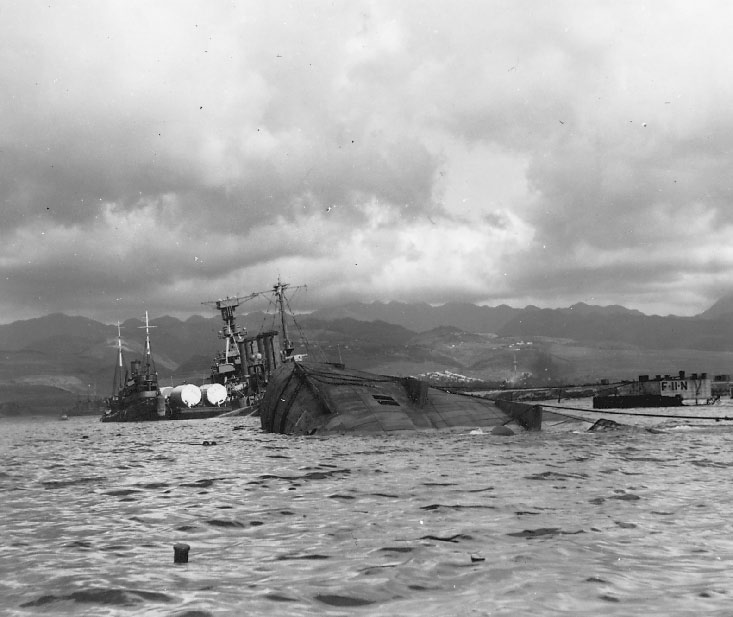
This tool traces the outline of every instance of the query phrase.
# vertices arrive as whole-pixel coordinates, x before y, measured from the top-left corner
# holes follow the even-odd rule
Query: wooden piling
[[[182,543],[178,543],[174,545],[174,563],[188,563],[188,555],[190,547],[188,544]]]

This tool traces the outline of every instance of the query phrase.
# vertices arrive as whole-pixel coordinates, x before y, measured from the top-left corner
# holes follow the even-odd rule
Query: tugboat
[[[126,368],[122,350],[120,327],[118,322],[118,349],[117,360],[113,382],[113,394],[107,401],[108,407],[101,419],[102,422],[152,421],[165,418],[165,408],[158,384],[158,377],[151,351],[149,332],[150,328],[147,310],[145,320],[146,339],[144,356],[142,360],[131,360],[129,369]]]

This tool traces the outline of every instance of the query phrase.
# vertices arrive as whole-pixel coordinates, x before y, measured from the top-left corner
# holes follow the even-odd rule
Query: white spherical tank
[[[191,384],[183,384],[173,388],[168,396],[169,404],[175,408],[192,407],[198,404],[201,400],[201,392],[197,385]]]
[[[205,384],[200,387],[204,404],[218,406],[225,402],[227,397],[227,390],[222,384],[216,383]]]
[[[173,388],[172,386],[168,386],[160,388],[161,395],[166,399],[168,398]]]

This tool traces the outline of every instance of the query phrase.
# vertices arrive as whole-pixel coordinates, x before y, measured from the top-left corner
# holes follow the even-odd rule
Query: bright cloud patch
[[[733,73],[729,29],[733,8],[717,2],[706,10],[681,2],[605,4],[568,2],[460,3],[379,2],[282,6],[251,2],[89,2],[16,4],[2,8],[0,47],[2,98],[0,121],[0,305],[4,321],[55,311],[77,312],[113,321],[139,313],[141,304],[170,315],[198,312],[203,299],[268,287],[277,276],[309,284],[312,303],[363,300],[486,301],[555,306],[594,299],[641,309],[689,314],[701,311],[732,286],[728,241],[731,218],[728,154],[733,146]]]

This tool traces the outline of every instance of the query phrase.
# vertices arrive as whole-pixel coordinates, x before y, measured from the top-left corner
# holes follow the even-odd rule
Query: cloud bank
[[[649,312],[688,314],[700,312],[731,288],[731,187],[727,171],[733,136],[733,69],[729,63],[733,9],[721,1],[695,7],[683,2],[377,2],[327,3],[92,2],[22,2],[0,6],[0,201],[0,305],[2,321],[61,311],[113,321],[139,315],[207,313],[201,301],[268,288],[278,276],[309,288],[303,309],[351,300],[454,301],[562,306],[576,302],[617,303]]]

